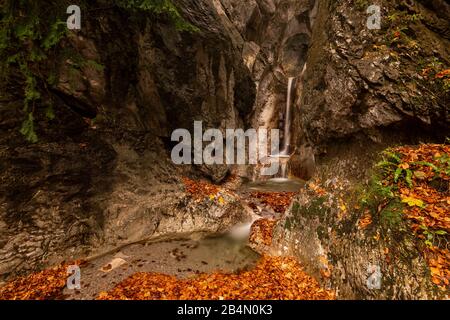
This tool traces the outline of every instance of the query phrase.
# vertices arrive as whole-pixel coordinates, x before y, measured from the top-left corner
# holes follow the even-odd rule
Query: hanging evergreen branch
[[[35,108],[36,103],[47,105],[45,113],[50,120],[54,118],[51,96],[46,93],[47,88],[57,83],[55,72],[58,68],[57,64],[66,48],[62,50],[62,41],[68,34],[66,22],[66,10],[72,1],[58,0],[37,1],[17,0],[2,0],[0,7],[0,75],[5,85],[13,72],[21,74],[24,100],[24,110],[26,117],[22,125],[21,132],[29,142],[37,142],[37,135],[34,130]],[[151,16],[168,18],[178,30],[192,32],[198,29],[185,21],[173,3],[169,0],[114,0],[112,5],[127,11],[133,16],[140,14],[145,18]],[[92,1],[78,0],[79,7],[86,8],[92,7]],[[48,70],[53,71],[48,76]],[[45,73],[48,77],[42,77]]]

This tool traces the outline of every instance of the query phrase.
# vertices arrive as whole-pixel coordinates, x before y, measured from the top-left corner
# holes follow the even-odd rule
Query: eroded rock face
[[[367,18],[366,7],[355,5],[350,1],[319,1],[318,13],[307,60],[307,66],[302,93],[297,102],[296,120],[294,125],[295,137],[300,138],[295,144],[301,144],[301,137],[306,133],[308,139],[316,148],[316,154],[326,153],[331,145],[337,141],[346,141],[351,142],[356,138],[367,143],[387,145],[398,142],[411,142],[423,139],[439,140],[447,134],[449,129],[449,110],[450,94],[448,90],[434,83],[435,79],[426,75],[423,70],[432,66],[434,61],[440,65],[439,69],[445,70],[450,64],[450,44],[448,36],[449,20],[449,4],[444,1],[410,1],[406,4],[399,1],[385,1],[381,2],[382,14],[382,30],[369,30],[366,25]]]
[[[376,218],[369,227],[363,227],[358,223],[362,216],[355,208],[343,205],[346,191],[352,189],[352,182],[343,180],[334,179],[325,182],[333,192],[322,195],[317,194],[311,190],[303,190],[294,200],[285,217],[274,230],[273,254],[294,255],[303,263],[309,272],[335,291],[338,299],[442,299],[446,293],[433,285],[426,260],[418,251],[416,240],[406,225],[394,225]]]
[[[2,98],[0,148],[0,276],[6,276],[25,272],[81,254],[85,249],[99,249],[167,233],[204,231],[212,233],[225,230],[228,226],[246,218],[246,210],[231,197],[226,203],[196,203],[185,193],[180,178],[184,175],[202,175],[220,181],[227,175],[229,167],[203,167],[196,170],[189,166],[175,166],[170,159],[170,133],[177,128],[192,129],[194,120],[202,120],[205,128],[232,128],[243,127],[252,108],[255,94],[254,82],[241,57],[243,40],[215,3],[206,1],[178,1],[182,14],[200,30],[195,33],[179,32],[169,22],[140,19],[123,24],[127,14],[119,9],[100,11],[85,20],[83,30],[70,36],[65,46],[74,48],[77,53],[61,61],[57,84],[49,90],[56,97],[55,120],[49,121],[36,112],[36,128],[40,141],[34,145],[25,142],[18,129],[24,116],[12,82],[9,96]]]
[[[319,159],[323,169],[331,175],[359,177],[372,158],[367,153],[367,141],[396,143],[402,138],[430,137],[443,136],[448,128],[448,94],[438,94],[424,85],[425,78],[412,80],[418,73],[414,59],[393,56],[381,40],[392,30],[370,31],[365,29],[365,8],[355,8],[353,1],[267,0],[175,0],[187,20],[199,28],[197,33],[178,32],[168,21],[149,21],[145,19],[123,24],[126,13],[120,10],[100,11],[85,23],[87,29],[71,35],[67,42],[88,62],[78,67],[74,57],[62,61],[58,82],[51,91],[57,98],[54,122],[38,117],[36,125],[40,141],[33,145],[26,143],[17,130],[23,118],[16,85],[9,88],[10,96],[0,101],[0,275],[5,276],[28,271],[80,253],[86,248],[103,248],[173,232],[221,231],[248,216],[246,209],[230,194],[224,204],[205,201],[196,202],[184,191],[179,177],[186,175],[208,177],[219,183],[229,172],[229,166],[202,167],[174,166],[170,160],[170,133],[177,128],[192,129],[194,120],[202,120],[205,128],[283,127],[280,123],[285,106],[288,77],[297,77],[297,98],[294,109],[293,144],[298,150],[296,168],[299,176],[310,178],[315,171],[314,159]],[[398,293],[396,283],[389,287],[395,292],[367,292],[364,283],[365,259],[380,263],[384,271],[389,267],[376,256],[382,245],[371,242],[358,230],[350,230],[352,239],[334,229],[340,223],[336,206],[332,209],[322,208],[317,214],[327,218],[300,215],[290,237],[278,230],[279,245],[311,265],[311,270],[319,272],[321,253],[331,254],[342,278],[331,279],[345,297],[430,297],[407,279],[408,274],[421,278],[422,260],[412,260],[413,273],[400,270],[396,275],[409,286],[404,293]],[[448,4],[442,0],[424,1],[403,9],[421,13],[425,18],[411,27],[426,58],[435,56],[449,65]],[[395,1],[383,1],[383,10],[397,9]],[[309,208],[311,199],[297,199],[298,205]],[[325,151],[335,163],[320,157]],[[299,78],[306,62],[307,67],[304,79]],[[320,238],[317,230],[333,239]],[[349,148],[356,139],[359,149]],[[299,249],[294,245],[301,240],[304,246]]]
[[[1,181],[0,189],[0,274],[4,276],[12,272],[22,272],[31,270],[48,262],[52,253],[60,259],[64,256],[69,256],[88,243],[97,243],[102,237],[102,228],[105,216],[95,197],[110,192],[112,174],[114,170],[116,154],[113,148],[93,130],[87,130],[87,124],[77,114],[63,105],[59,105],[55,112],[57,117],[50,127],[43,121],[37,121],[45,130],[40,131],[41,142],[32,145],[25,141],[17,129],[21,122],[21,113],[18,105],[1,109],[0,162]]]
[[[331,278],[323,277],[323,281],[338,290],[339,298],[398,299],[437,298],[440,294],[431,284],[426,264],[407,235],[385,228],[377,221],[370,231],[358,229],[357,222],[360,217],[355,209],[342,206],[343,193],[352,186],[366,182],[370,169],[384,148],[400,143],[413,144],[426,140],[443,142],[449,133],[450,90],[438,86],[440,82],[427,73],[434,65],[432,61],[439,61],[437,70],[446,70],[450,67],[449,16],[449,4],[445,1],[382,1],[382,30],[370,30],[366,28],[366,6],[359,7],[351,1],[320,1],[308,53],[306,74],[297,98],[293,129],[294,144],[301,149],[312,145],[318,164],[315,177],[326,185],[338,186],[323,198],[304,189],[288,212],[287,217],[277,227],[275,238],[277,253],[296,255],[318,277],[333,269]],[[367,285],[370,265],[379,267],[383,276],[382,290],[372,290]],[[295,170],[304,171],[308,160],[298,160]],[[377,232],[386,236],[377,242]],[[402,27],[404,31],[397,33]]]
[[[245,63],[251,72],[257,85],[256,99],[250,119],[251,127],[256,128],[281,129],[281,139],[283,139],[287,94],[288,77],[295,77],[294,88],[301,86],[300,76],[305,64],[311,39],[312,31],[317,9],[317,2],[308,0],[300,1],[282,0],[284,1],[262,0],[244,1],[225,0],[221,2],[229,18],[242,36],[244,42],[242,54]],[[261,179],[256,169],[252,174],[254,179]]]

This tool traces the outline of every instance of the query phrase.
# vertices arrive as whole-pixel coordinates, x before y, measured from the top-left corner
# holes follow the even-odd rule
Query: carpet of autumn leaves
[[[187,192],[193,196],[193,197],[201,199],[206,197],[209,195],[215,196],[220,190],[221,189],[217,186],[207,182],[199,180],[194,180],[187,178],[183,178],[183,181],[186,191]]]
[[[282,299],[297,300],[326,300],[334,298],[333,293],[321,288],[315,279],[307,275],[293,258],[263,256],[255,268],[235,274],[217,273],[199,275],[194,278],[182,280],[175,277],[156,273],[138,273],[125,280],[109,292],[101,292],[98,299],[103,300],[123,300],[127,299],[140,300],[153,300],[157,299],[168,300],[234,300],[239,299],[262,300],[278,300]]]
[[[424,254],[429,264],[433,282],[444,290],[450,288],[450,252],[448,248],[450,228],[450,145],[424,144],[417,147],[398,147],[391,151],[398,155],[399,160],[395,168],[391,169],[384,178],[383,184],[387,186],[395,186],[394,193],[396,197],[400,198],[405,207],[403,211],[404,217],[410,221],[412,230],[425,244]]]
[[[274,228],[278,220],[266,219],[261,219],[256,221],[255,221],[251,227],[251,232],[249,240],[250,243],[261,244],[269,247],[272,243],[273,234]]]
[[[294,192],[252,192],[249,196],[250,199],[257,200],[261,203],[269,207],[277,213],[284,213],[290,204],[292,199],[296,193]],[[193,180],[186,177],[182,179],[186,192],[190,194],[194,199],[201,200],[209,197],[212,200],[225,190],[218,186],[202,180]],[[254,209],[256,208],[255,202],[250,201],[249,205]],[[223,202],[223,200],[219,202]]]
[[[109,292],[101,292],[97,298],[101,300],[223,300],[227,299],[234,300],[238,299],[273,300],[285,299],[294,300],[328,300],[334,298],[334,293],[321,288],[316,280],[305,273],[295,259],[287,257],[279,257],[263,256],[253,269],[234,274],[223,273],[201,274],[189,279],[179,279],[174,276],[157,273],[137,273],[121,282]],[[66,285],[67,277],[67,267],[73,264],[82,265],[81,260],[68,264],[61,264],[56,267],[13,280],[0,288],[0,300],[40,300],[63,299],[62,291]]]
[[[360,220],[359,218],[358,224],[358,228],[363,229],[364,229],[371,224],[372,224],[372,214],[371,216],[370,212],[366,212]]]
[[[253,192],[249,195],[251,199],[258,199],[262,204],[266,205],[271,208],[278,213],[284,213],[290,204],[292,199],[296,194],[293,192]],[[249,206],[254,206],[251,202]]]
[[[253,192],[249,195],[251,200],[248,205],[254,209],[258,206],[252,201],[255,200],[269,207],[277,213],[283,214],[288,208],[295,193],[291,192]],[[258,245],[270,246],[272,242],[273,231],[276,224],[279,219],[259,219],[252,224],[249,242]]]
[[[61,298],[62,291],[66,284],[68,275],[67,270],[70,265],[82,265],[83,261],[77,261],[70,263],[64,263],[49,269],[40,272],[34,273],[24,277],[20,277],[8,283],[0,288],[0,300],[44,300],[57,299]]]

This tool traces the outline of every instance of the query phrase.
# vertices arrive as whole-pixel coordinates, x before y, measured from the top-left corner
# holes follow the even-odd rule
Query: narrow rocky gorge
[[[188,28],[178,28],[168,16],[130,10],[127,6],[109,5],[106,0],[83,2],[83,26],[80,31],[66,33],[53,58],[38,63],[36,85],[43,93],[33,106],[34,126],[38,141],[30,144],[19,130],[29,111],[23,111],[24,79],[18,64],[1,85],[0,114],[0,281],[5,282],[75,259],[90,259],[92,274],[122,251],[131,256],[130,269],[114,280],[116,285],[136,271],[161,272],[177,258],[176,250],[201,244],[204,237],[223,235],[236,225],[262,219],[254,224],[250,247],[263,256],[293,257],[287,264],[299,263],[312,278],[301,273],[295,274],[324,298],[353,299],[397,299],[444,298],[450,285],[434,282],[429,271],[429,260],[422,252],[421,240],[407,232],[410,227],[401,223],[387,226],[376,219],[386,206],[384,198],[373,206],[380,210],[370,213],[371,228],[359,226],[368,215],[359,200],[377,171],[376,164],[383,159],[383,150],[400,145],[443,144],[450,135],[450,38],[450,2],[443,0],[374,1],[382,10],[381,30],[367,29],[369,1],[343,0],[171,0]],[[194,121],[202,121],[203,129],[281,129],[281,148],[289,136],[284,179],[280,185],[260,174],[260,165],[175,165],[171,159],[172,133],[177,129],[194,130]],[[248,261],[228,263],[229,257],[207,266],[202,262],[209,249],[188,267],[189,259],[169,273],[183,278],[197,270],[213,273],[216,268],[227,266],[233,271],[248,267]],[[422,160],[443,170],[436,170],[447,219],[449,214],[448,162],[438,160],[449,151],[445,146],[436,158]],[[408,166],[391,184],[420,184],[425,179],[406,171],[419,165],[410,159]],[[381,288],[373,290],[366,285],[372,269],[379,270],[384,279]],[[101,291],[113,290],[107,277],[102,288],[89,289],[83,298],[96,298]],[[146,258],[139,254],[154,247],[176,253]],[[405,259],[387,258],[395,246]],[[269,240],[255,241],[258,232],[267,233]],[[53,101],[51,121],[45,99]],[[446,247],[448,234],[436,236]],[[121,296],[120,285],[117,290],[104,298]],[[258,255],[246,247],[245,255]],[[149,265],[138,267],[144,259]],[[394,165],[404,166],[405,159]],[[397,157],[407,157],[406,151]]]
[[[96,11],[80,33],[70,35],[67,46],[73,47],[81,56],[105,67],[99,68],[93,62],[76,69],[71,60],[60,68],[55,93],[58,105],[55,109],[58,126],[37,118],[40,143],[29,146],[15,129],[21,121],[20,108],[13,106],[16,102],[4,92],[7,107],[3,108],[6,129],[3,142],[4,172],[4,218],[2,273],[18,272],[60,259],[60,250],[71,251],[75,255],[92,246],[105,248],[169,233],[212,232],[223,231],[232,224],[246,219],[248,213],[236,199],[227,199],[225,207],[214,205],[199,207],[184,195],[181,179],[184,175],[203,176],[219,183],[232,173],[242,169],[229,166],[174,166],[170,159],[170,134],[177,128],[191,129],[195,120],[201,120],[205,128],[233,129],[252,127],[276,128],[286,103],[287,72],[292,75],[303,66],[308,41],[301,39],[300,58],[295,57],[296,48],[292,48],[296,38],[306,39],[310,30],[309,13],[313,5],[308,1],[260,4],[255,2],[250,16],[241,2],[219,2],[201,1],[194,3],[179,1],[178,5],[185,19],[200,29],[195,34],[178,32],[169,22],[144,21],[117,35],[118,21],[121,11]],[[67,142],[59,143],[60,126],[64,126]],[[258,26],[265,24],[261,19],[270,22],[265,29]],[[251,177],[252,171],[244,170],[243,175]],[[126,44],[131,38],[135,46]],[[22,181],[14,175],[23,174]],[[105,51],[104,43],[111,43]]]

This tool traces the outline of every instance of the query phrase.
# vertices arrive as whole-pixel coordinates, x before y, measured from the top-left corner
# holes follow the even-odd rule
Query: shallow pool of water
[[[241,191],[250,191],[273,192],[297,192],[305,186],[305,181],[299,179],[275,178],[274,179],[270,179],[266,181],[260,181],[250,182],[245,184],[241,186]]]
[[[99,292],[111,290],[117,284],[137,272],[157,272],[176,276],[180,278],[185,278],[200,273],[209,273],[217,271],[232,272],[253,267],[260,257],[257,253],[249,248],[245,242],[236,242],[225,236],[204,238],[199,240],[172,240],[157,242],[132,244],[104,256],[94,259],[81,268],[81,290],[63,290],[67,299],[92,299],[97,297]],[[115,266],[106,272],[101,269],[109,265]],[[121,260],[123,264],[116,267],[117,258]]]

